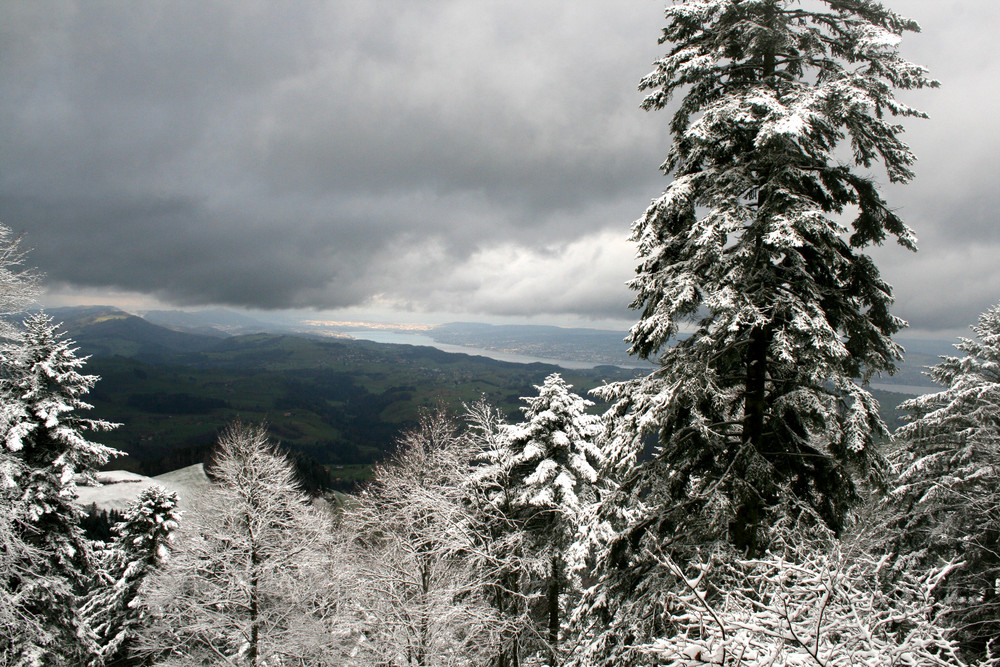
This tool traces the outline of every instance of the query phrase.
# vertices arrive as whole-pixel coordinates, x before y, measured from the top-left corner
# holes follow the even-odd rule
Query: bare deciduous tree
[[[708,559],[681,567],[665,551],[651,556],[683,583],[670,598],[662,611],[670,633],[640,648],[640,653],[661,663],[687,666],[714,665],[737,667],[752,665],[838,667],[961,665],[954,642],[947,638],[947,631],[936,623],[938,613],[933,591],[955,566],[951,564],[925,571],[906,572],[899,578],[890,574],[889,558],[853,553],[829,535],[819,540],[793,532],[783,533],[774,543],[775,549],[764,557],[752,559]]]
[[[38,290],[38,274],[32,269],[24,266],[25,252],[21,246],[19,238],[15,236],[11,229],[0,223],[0,337],[7,338],[17,337],[17,328],[7,320],[9,316],[21,313],[34,301]]]
[[[494,656],[506,636],[509,620],[490,603],[491,586],[499,575],[497,563],[476,532],[478,524],[461,486],[468,473],[468,444],[444,413],[425,414],[417,428],[401,438],[396,456],[376,470],[372,485],[361,494],[358,505],[348,515],[364,555],[359,601],[364,609],[369,649],[379,664],[400,666],[479,665]]]
[[[271,446],[264,427],[236,423],[221,436],[214,476],[218,484],[199,501],[182,528],[172,557],[165,568],[150,581],[145,593],[151,622],[141,641],[143,650],[163,660],[206,660],[216,664],[257,666],[279,664],[345,665],[343,626],[338,623],[346,585],[339,573],[328,520],[309,505],[308,499],[299,491],[292,465]]]

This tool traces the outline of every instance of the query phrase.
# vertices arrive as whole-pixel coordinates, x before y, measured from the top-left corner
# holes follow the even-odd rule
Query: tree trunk
[[[769,324],[751,329],[745,364],[744,410],[741,441],[742,457],[753,456],[753,450],[761,451],[767,405],[768,352],[773,334]],[[757,556],[759,551],[757,529],[763,520],[764,503],[757,489],[748,488],[736,491],[740,502],[730,527],[730,533],[734,546],[752,558]],[[761,58],[761,79],[769,83],[773,81],[776,68],[775,45],[768,39]],[[768,216],[766,186],[770,173],[764,175],[757,197],[758,226],[762,218]],[[755,240],[757,269],[762,276],[766,276],[769,268],[762,249],[762,231],[758,230],[758,236]],[[764,7],[763,23],[770,28],[774,27],[777,9],[772,2]],[[744,462],[737,461],[736,466],[742,473]],[[741,475],[745,483],[747,476]]]
[[[250,597],[249,603],[250,625],[250,631],[249,646],[247,656],[249,664],[256,667],[258,663],[259,651],[258,647],[259,641],[259,589],[260,585],[259,578],[259,571],[260,559],[251,531],[251,538],[250,542],[251,552]]]
[[[548,594],[548,619],[549,641],[551,647],[549,665],[553,667],[558,666],[558,652],[560,621],[559,599],[561,586],[561,565],[559,556],[552,556],[551,570],[551,577]]]
[[[427,664],[430,646],[430,622],[427,609],[429,596],[431,588],[431,580],[430,565],[422,559],[420,567],[422,608],[419,613],[418,643],[414,657],[414,664],[422,667]]]
[[[744,461],[738,461],[736,467],[741,472],[747,458],[753,456],[753,450],[761,451],[767,407],[766,385],[768,370],[768,350],[772,341],[769,329],[757,327],[751,333],[747,353],[743,425],[741,443],[744,453],[739,455]],[[763,519],[763,501],[757,489],[747,489],[738,494],[741,501],[730,527],[730,532],[734,545],[749,557],[756,557],[758,553],[757,529]]]

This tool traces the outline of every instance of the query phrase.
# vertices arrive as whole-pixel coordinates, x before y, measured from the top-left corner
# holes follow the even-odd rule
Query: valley
[[[559,372],[582,394],[605,382],[624,380],[643,371],[609,365],[570,369],[542,363],[515,363],[464,353],[443,351],[435,347],[273,331],[232,335],[204,320],[189,319],[190,331],[160,325],[113,308],[86,307],[51,310],[77,344],[81,355],[90,355],[85,372],[101,376],[90,396],[95,415],[121,424],[117,430],[94,434],[96,440],[127,453],[107,466],[152,476],[205,461],[224,426],[235,420],[266,423],[273,437],[292,454],[308,487],[349,490],[370,474],[371,466],[391,451],[399,434],[414,425],[421,411],[441,406],[457,414],[463,405],[484,398],[500,407],[513,420],[519,419],[520,397],[527,395],[550,373]],[[618,333],[605,331],[457,324],[440,326],[421,334],[450,342],[448,350],[477,343],[482,349],[611,361],[616,340],[623,347]],[[886,383],[873,391],[891,428],[902,424],[896,406],[909,396]],[[253,320],[225,319],[253,331]],[[399,334],[391,339],[423,341],[425,337]],[[594,406],[595,414],[606,406]]]

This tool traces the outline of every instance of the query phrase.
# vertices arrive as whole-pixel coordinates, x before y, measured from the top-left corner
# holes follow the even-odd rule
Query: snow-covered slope
[[[94,505],[101,509],[108,510],[113,509],[122,510],[137,497],[147,487],[156,484],[178,494],[180,509],[191,509],[193,499],[212,484],[205,473],[203,464],[196,464],[151,478],[125,471],[109,471],[99,472],[96,476],[102,486],[77,486],[78,503],[85,508]]]

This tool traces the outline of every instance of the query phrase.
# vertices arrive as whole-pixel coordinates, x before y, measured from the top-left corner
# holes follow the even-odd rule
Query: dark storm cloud
[[[28,234],[36,262],[57,282],[140,291],[183,303],[226,303],[264,307],[344,307],[388,291],[420,303],[418,284],[438,293],[451,270],[501,240],[529,245],[572,241],[607,226],[607,205],[620,202],[615,224],[630,219],[642,185],[656,180],[658,122],[636,122],[634,82],[655,54],[656,9],[609,17],[587,5],[477,2],[262,3],[243,2],[13,3],[4,6],[0,47],[3,170],[0,174],[0,210],[5,223]],[[630,42],[638,27],[649,37],[645,50]],[[408,289],[394,288],[402,273]]]
[[[639,112],[636,83],[657,56],[663,4],[652,0],[623,3],[460,0],[277,3],[248,0],[172,2],[41,2],[0,5],[0,221],[27,234],[35,261],[57,285],[137,291],[180,304],[219,303],[268,308],[303,307],[330,308],[370,303],[396,307],[509,315],[569,313],[597,317],[621,315],[630,298],[623,285],[633,272],[627,225],[667,183],[656,169],[667,149],[666,114]],[[919,326],[963,326],[1000,295],[1000,266],[972,260],[1000,246],[996,229],[997,124],[988,110],[1000,102],[991,85],[1000,67],[994,34],[1000,18],[993,2],[890,2],[923,23],[925,34],[903,40],[907,56],[932,68],[944,89],[912,96],[934,119],[906,124],[920,161],[918,183],[889,193],[923,241],[917,258],[895,248],[878,255],[896,289],[902,314]],[[943,294],[942,280],[960,284],[961,296]],[[971,287],[973,264],[983,272]]]

